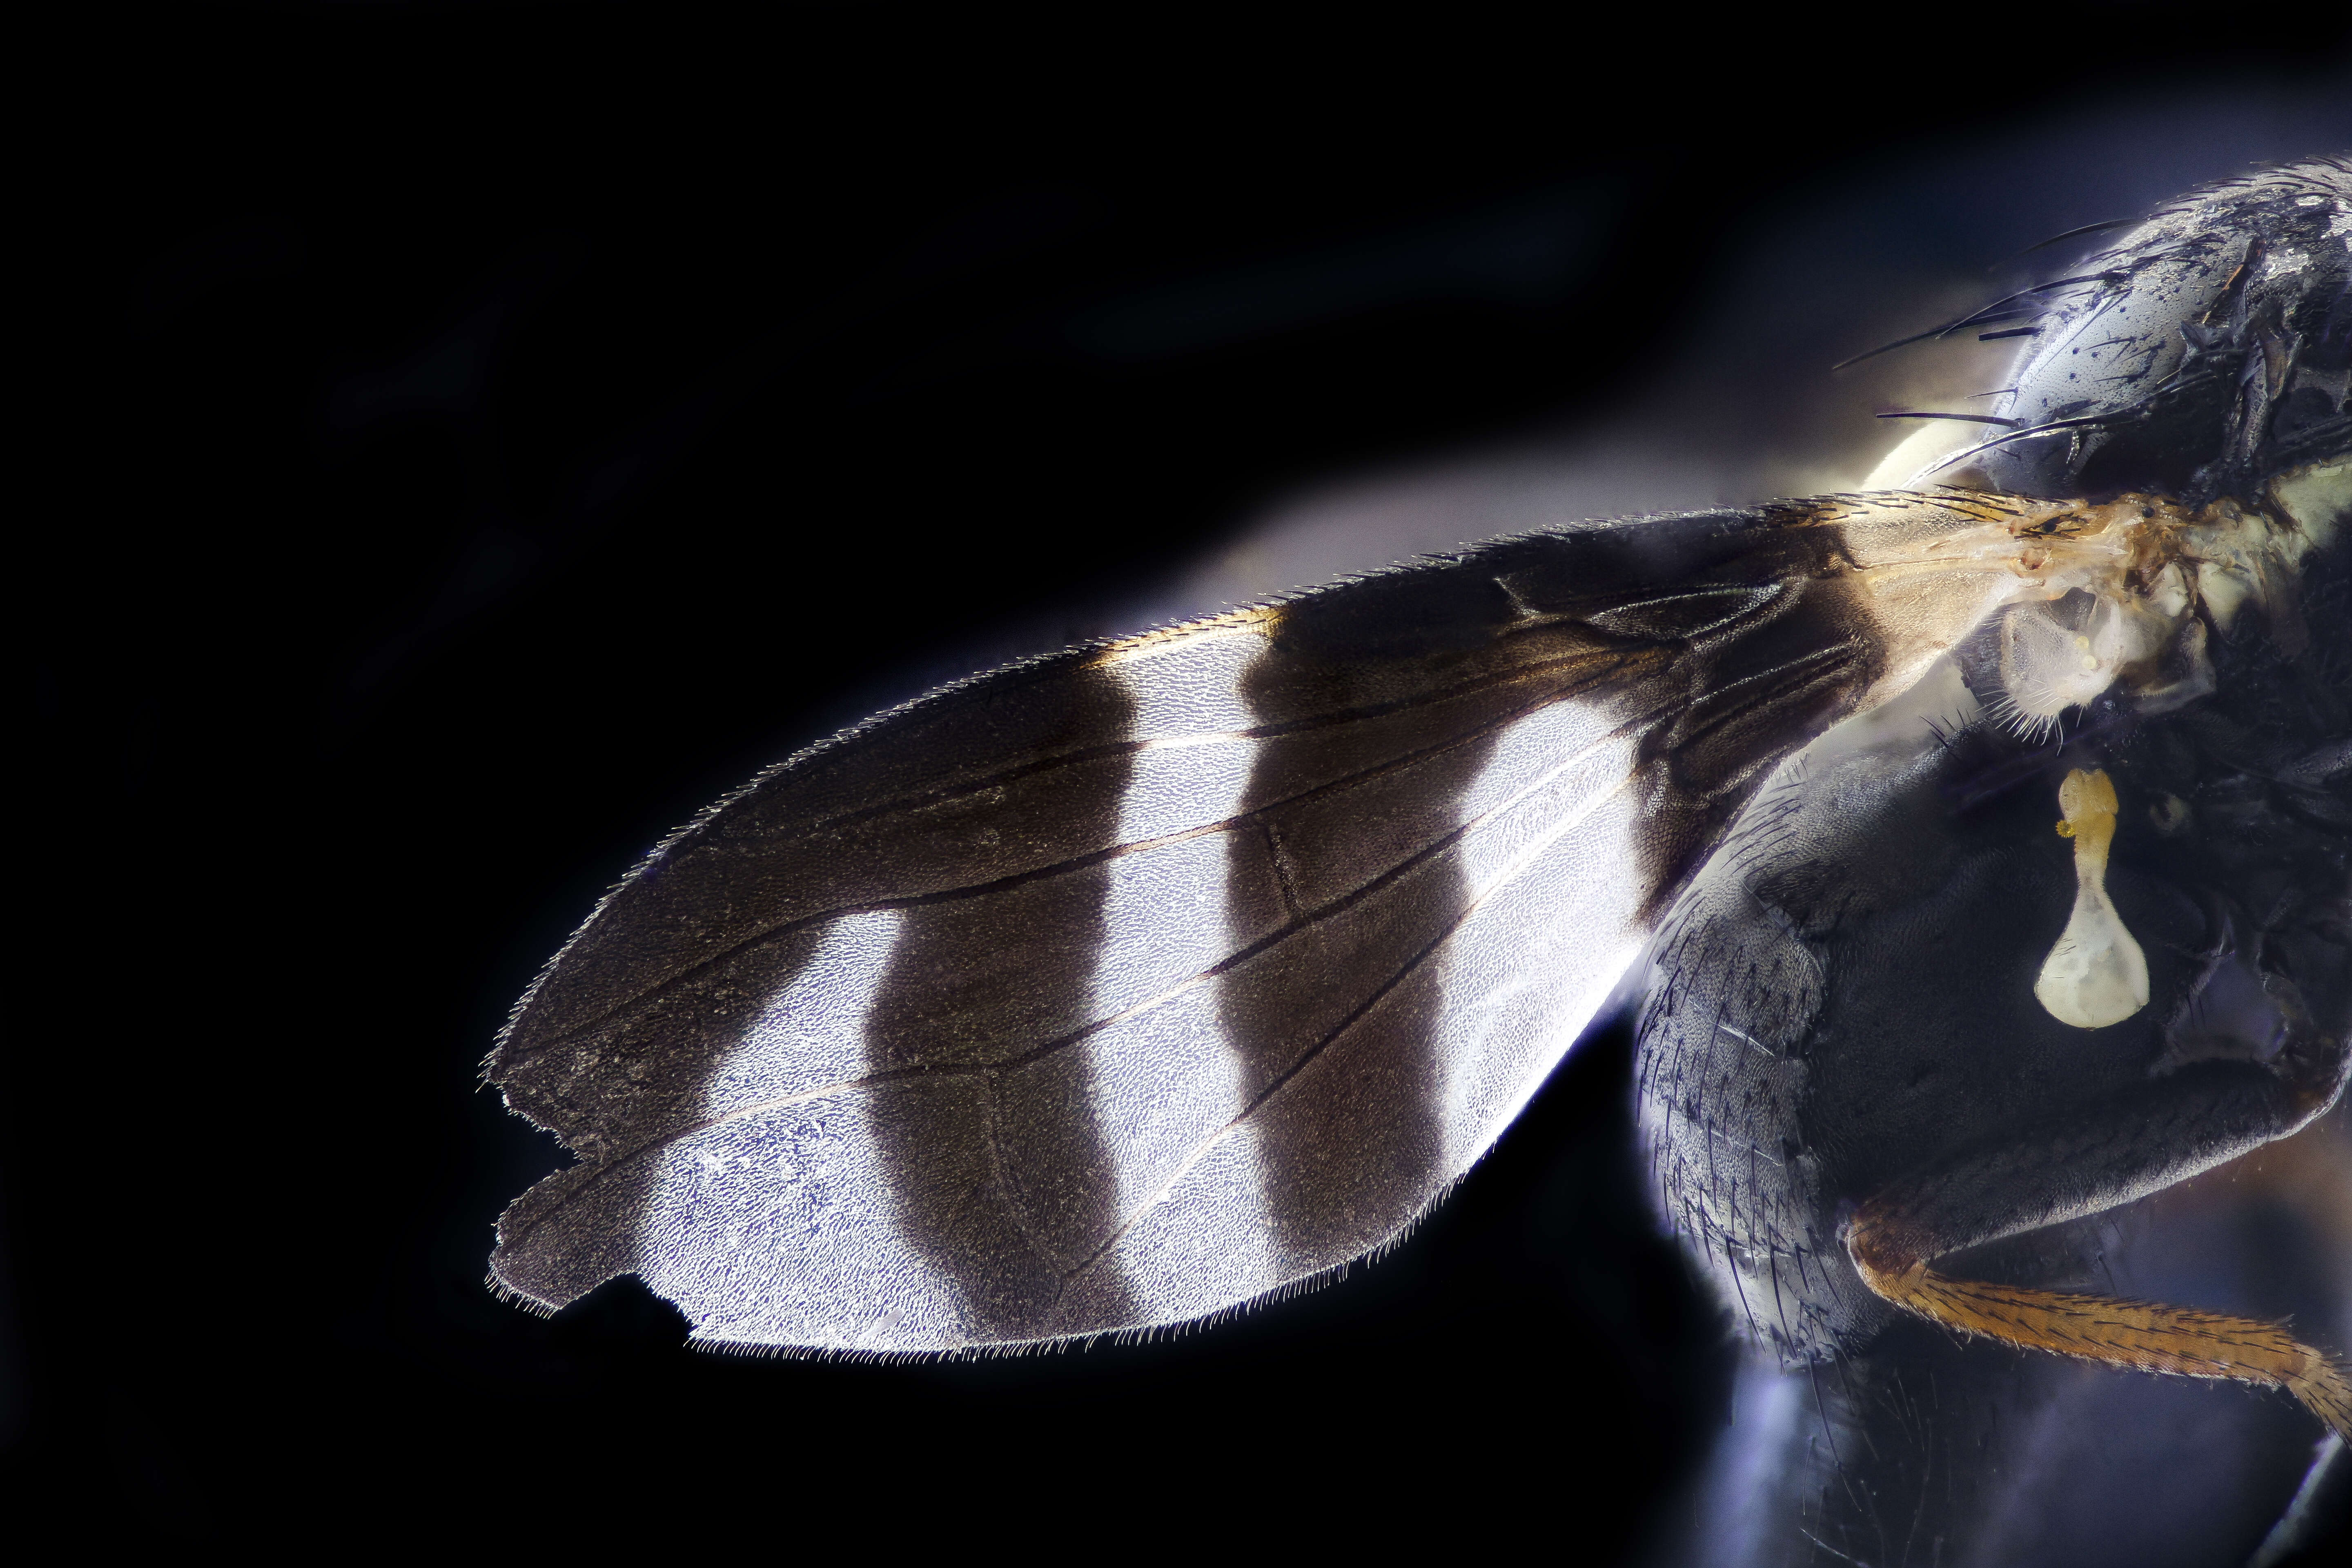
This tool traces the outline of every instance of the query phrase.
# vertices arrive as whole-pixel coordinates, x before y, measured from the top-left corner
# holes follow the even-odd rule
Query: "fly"
[[[488,1065],[509,1103],[578,1154],[501,1216],[491,1283],[543,1311],[632,1271],[685,1312],[699,1346],[784,1353],[953,1354],[1150,1331],[1313,1284],[1391,1243],[1484,1155],[1629,973],[1640,975],[1640,1124],[1663,1211],[1769,1356],[1757,1379],[1802,1378],[1806,1398],[1745,1400],[1724,1471],[1773,1478],[1744,1508],[1762,1561],[2063,1561],[2074,1549],[2014,1480],[2041,1411],[2095,1407],[2126,1449],[2183,1378],[2260,1384],[2284,1397],[2230,1406],[2208,1439],[2250,1451],[2328,1436],[2297,1512],[2280,1513],[2306,1466],[2181,1493],[2217,1553],[2293,1538],[2347,1481],[2346,1279],[2290,1280],[2297,1325],[2116,1288],[2169,1267],[2162,1241],[2102,1252],[2108,1217],[2302,1131],[2338,1102],[2352,1064],[2352,164],[2326,158],[2193,192],[2113,237],[2066,277],[1939,330],[2020,321],[2016,370],[1989,411],[1928,416],[1861,494],[1539,530],[1254,607],[1008,666],[880,715],[766,772],[661,845],[593,912],[520,1002]]]

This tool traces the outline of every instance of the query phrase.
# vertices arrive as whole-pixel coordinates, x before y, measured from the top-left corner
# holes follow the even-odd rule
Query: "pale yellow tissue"
[[[2060,787],[2060,802],[2064,816],[2057,830],[2074,840],[2077,890],[2069,922],[2043,963],[2033,991],[2039,1002],[2059,1021],[2079,1028],[2098,1028],[2123,1021],[2147,1005],[2148,982],[2145,955],[2111,901],[2103,885],[2119,805],[2113,783],[2105,772],[2071,771]]]

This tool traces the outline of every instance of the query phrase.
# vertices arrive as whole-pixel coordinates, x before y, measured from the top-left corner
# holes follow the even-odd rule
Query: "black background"
[[[1558,449],[1635,420],[1667,500],[1785,479],[1791,447],[1865,441],[1874,383],[1829,384],[1823,367],[1886,333],[2031,240],[2268,156],[2352,144],[2345,41],[2290,15],[2093,6],[1933,30],[1561,12],[1539,26],[1195,11],[1002,19],[893,7],[808,7],[748,26],[608,8],[360,5],[132,12],[50,62],[75,85],[37,140],[71,214],[32,231],[62,276],[26,306],[71,358],[26,391],[68,434],[18,460],[39,484],[18,593],[37,645],[30,733],[48,800],[27,817],[34,934],[5,1106],[10,1470],[91,1535],[457,1534],[505,1552],[583,1531],[710,1540],[748,1526],[784,1554],[848,1527],[879,1551],[959,1539],[1016,1550],[1349,1549],[1429,1526],[1474,1551],[1537,1527],[1578,1560],[1609,1561],[1640,1541],[1726,1415],[1728,1331],[1651,1221],[1633,1170],[1622,1032],[1579,1051],[1512,1136],[1412,1243],[1343,1286],[1161,1343],[971,1364],[864,1366],[708,1357],[630,1280],[549,1321],[494,1302],[480,1283],[494,1215],[559,1156],[473,1080],[506,1006],[601,890],[661,833],[770,760],[940,678],[1132,622],[1321,486],[1382,467]],[[1713,479],[1656,461],[1682,443]]]

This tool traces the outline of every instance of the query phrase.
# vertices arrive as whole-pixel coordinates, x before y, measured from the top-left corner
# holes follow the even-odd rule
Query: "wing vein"
[[[573,1043],[593,1032],[629,1021],[710,970],[762,943],[783,939],[813,924],[848,914],[923,908],[982,897],[1080,870],[1120,858],[1225,831],[1288,806],[1347,788],[1478,741],[1497,729],[1585,691],[1632,660],[1630,656],[1611,660],[1612,668],[1581,682],[1564,685],[1454,736],[1294,793],[1227,818],[1159,837],[1117,845],[988,880],[925,893],[830,907],[754,931],[600,1015],[536,1044],[513,1049],[511,1059],[520,1060]],[[1591,662],[1591,655],[1555,661],[1553,667]]]
[[[734,1121],[861,1088],[920,1078],[996,1077],[1070,1047],[1096,1033],[1159,1006],[1320,922],[1344,912],[1549,784],[1561,773],[1625,736],[1655,725],[1675,710],[1663,709],[1623,725],[1554,765],[1507,798],[1454,829],[1366,884],[1274,931],[1146,1001],[1014,1056],[986,1064],[927,1065],[878,1071],[747,1106],[660,1133],[607,1158],[581,1186],[517,1235],[518,1240],[610,1173],[645,1154]],[[1313,1046],[1218,1132],[1204,1140],[1186,1169],[1224,1131],[1244,1120],[1414,969],[1487,899],[1514,880],[1534,858],[1632,781],[1624,777],[1570,812],[1514,858],[1487,888],[1467,901],[1454,921],[1413,956],[1370,998]],[[1139,1215],[1164,1194],[1164,1187],[1137,1210]],[[1100,1255],[1099,1250],[1067,1277],[1073,1279]]]
[[[1314,1042],[1222,1127],[1198,1142],[1188,1158],[1089,1257],[1066,1274],[1058,1295],[1100,1260],[1151,1208],[1165,1198],[1216,1142],[1254,1118],[1317,1059],[1415,972],[1491,898],[1511,885],[1531,864],[1607,800],[1626,790],[1632,780],[1622,777],[1608,789],[1582,802],[1519,852],[1492,881],[1464,905],[1444,929],[1418,950],[1369,996]]]
[[[905,811],[919,810],[982,793],[1041,773],[1114,756],[1232,741],[1270,740],[1377,719],[1483,691],[1558,668],[1603,658],[1621,660],[1637,658],[1648,649],[1583,649],[1548,659],[1531,661],[1404,698],[1228,731],[1108,742],[1057,753],[950,784],[887,799],[870,805],[795,824],[788,831],[797,837],[829,831]],[[1522,627],[1504,627],[1502,632],[1518,632]]]

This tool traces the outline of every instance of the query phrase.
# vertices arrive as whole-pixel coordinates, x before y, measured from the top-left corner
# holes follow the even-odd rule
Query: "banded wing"
[[[509,1102],[581,1156],[518,1200],[500,1220],[493,1283],[550,1310],[629,1270],[684,1310],[702,1344],[919,1352],[1084,1335],[1195,1320],[1335,1268],[1394,1239],[1490,1146],[1620,981],[1660,909],[1769,764],[1838,719],[1896,691],[2009,591],[2011,535],[2053,505],[1945,490],[1589,525],[1497,542],[1268,605],[1000,669],[883,715],[769,772],[657,849],[592,916],[520,1005],[488,1068]]]

